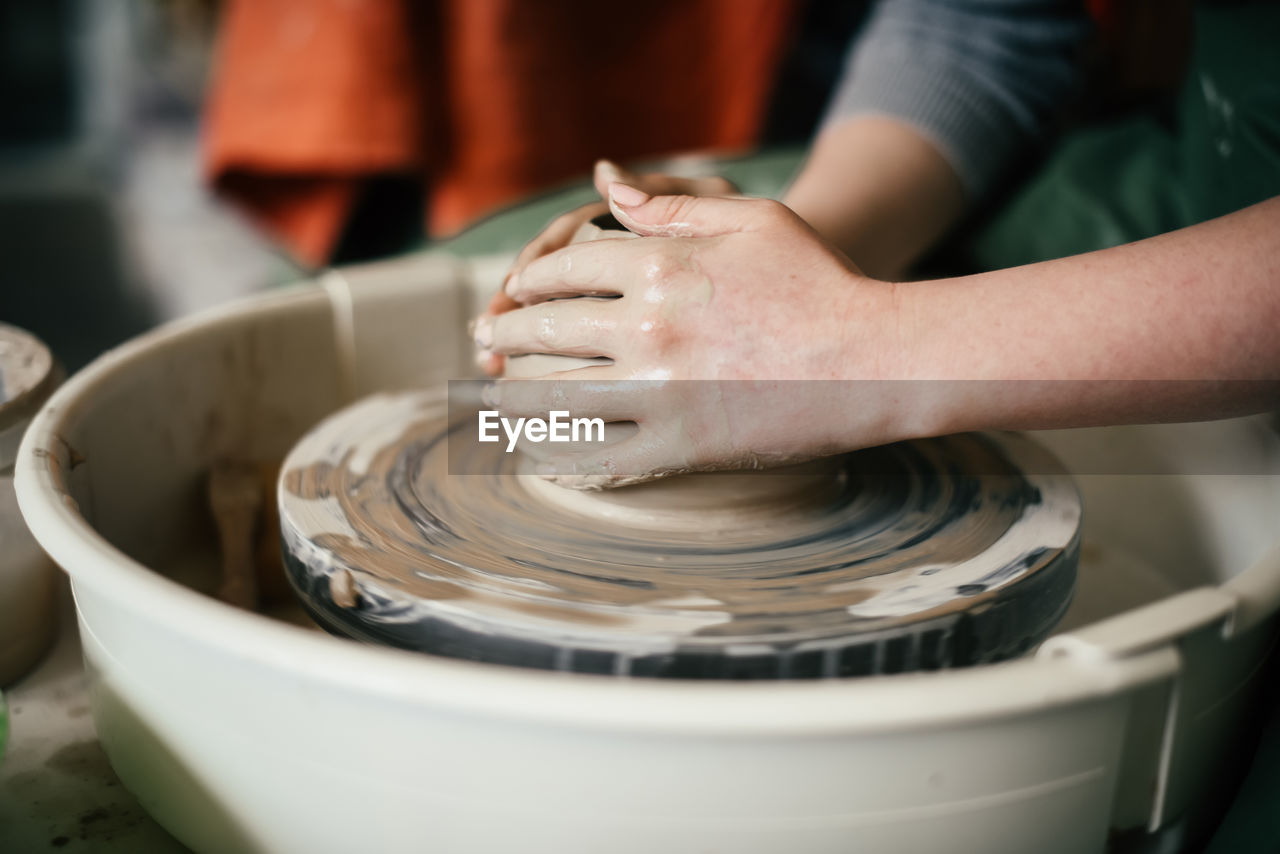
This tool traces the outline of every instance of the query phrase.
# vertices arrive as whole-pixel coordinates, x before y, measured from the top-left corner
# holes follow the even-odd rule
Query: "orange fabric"
[[[599,156],[622,160],[697,149],[742,149],[755,140],[799,0],[646,0],[640,4],[580,0],[232,0],[227,4],[206,113],[205,166],[210,180],[309,263],[320,264],[331,254],[366,176],[393,173],[421,176],[428,201],[428,230],[435,235],[453,232],[481,214],[532,191],[584,174]]]

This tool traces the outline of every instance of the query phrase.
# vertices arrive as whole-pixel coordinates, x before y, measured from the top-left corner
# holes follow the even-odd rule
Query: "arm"
[[[876,278],[895,279],[903,276],[911,264],[938,241],[966,210],[966,198],[959,176],[937,147],[911,126],[891,117],[875,115],[854,116],[824,130],[816,141],[800,174],[784,196],[785,203],[835,246],[857,262],[860,268]]]
[[[773,202],[724,198],[654,197],[615,183],[611,188],[612,211],[624,224],[648,239],[573,245],[533,262],[507,284],[508,294],[527,307],[499,316],[483,329],[483,344],[498,353],[546,352],[610,357],[614,364],[565,372],[559,380],[592,380],[555,391],[575,416],[595,414],[640,424],[639,436],[574,469],[608,485],[679,470],[737,467],[805,458],[902,439],[973,429],[1014,429],[1225,417],[1275,406],[1280,378],[1280,198],[1195,227],[1115,249],[959,279],[896,285],[863,276],[788,209]],[[599,381],[661,378],[658,398],[601,393]],[[561,297],[615,293],[616,300],[556,300]],[[788,383],[784,380],[838,380],[824,383]]]
[[[783,201],[873,277],[898,278],[1007,172],[1010,165],[1038,142],[1079,81],[1077,54],[1089,27],[1079,0],[886,0],[875,7],[851,51],[846,71],[806,164]]]
[[[953,400],[938,400],[927,429],[933,433],[992,427],[1024,429],[1224,417],[1264,409],[1280,401],[1280,329],[1280,197],[1221,218],[1136,243],[1082,255],[964,278],[899,286],[896,309],[901,373],[910,378],[1073,381],[1069,382],[1001,382],[991,385],[1000,392],[981,401],[967,400],[957,387]]]

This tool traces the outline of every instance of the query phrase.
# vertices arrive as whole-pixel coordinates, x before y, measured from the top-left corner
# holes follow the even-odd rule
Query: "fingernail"
[[[493,320],[488,316],[482,316],[473,321],[472,335],[474,339],[476,346],[481,349],[488,350],[492,348],[493,340]]]
[[[477,348],[475,355],[476,365],[482,369],[487,370],[490,362],[494,355],[492,349],[482,348]]]
[[[609,194],[612,201],[622,207],[634,207],[642,205],[650,199],[649,195],[638,189],[629,185],[618,182],[614,182],[609,185]]]
[[[501,393],[498,384],[493,381],[484,385],[481,391],[481,400],[486,405],[495,408],[499,408],[501,397]]]
[[[503,283],[502,290],[509,297],[511,293],[512,286],[518,277],[518,271],[513,271],[508,274]]]
[[[603,177],[610,183],[617,182],[621,175],[621,171],[619,167],[611,161],[606,159],[602,159],[596,162],[596,169],[597,175]]]

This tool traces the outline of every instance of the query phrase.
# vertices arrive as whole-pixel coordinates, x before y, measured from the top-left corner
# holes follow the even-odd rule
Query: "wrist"
[[[832,452],[850,450],[928,435],[934,414],[927,398],[919,393],[929,384],[916,381],[918,351],[913,314],[916,309],[910,286],[875,280],[850,270],[841,283],[836,304],[828,316],[839,328],[841,361],[829,375],[836,381],[825,385],[831,390],[830,412],[819,422],[832,431],[826,436]]]
[[[877,283],[881,288],[875,321],[880,333],[875,343],[879,354],[878,369],[875,376],[882,390],[879,397],[885,401],[890,439],[895,441],[944,435],[976,428],[973,395],[979,384],[966,381],[965,356],[973,347],[959,312],[962,306],[948,306],[963,284],[954,280],[933,282]]]

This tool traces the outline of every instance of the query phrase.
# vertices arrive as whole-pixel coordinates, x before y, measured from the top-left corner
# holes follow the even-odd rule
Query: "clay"
[[[216,596],[229,604],[256,611],[292,600],[282,566],[278,537],[279,525],[278,506],[272,497],[279,477],[279,466],[275,463],[220,459],[210,467],[207,491],[209,505],[218,535],[222,567],[222,576]]]
[[[51,376],[57,374],[51,352],[33,336],[15,327],[0,323],[0,405],[5,405],[7,410],[51,383]]]
[[[281,482],[281,515],[295,586],[317,608],[317,595],[350,603],[344,578],[341,596],[330,593],[334,573],[349,573],[363,603],[348,618],[364,632],[395,634],[423,621],[453,621],[460,630],[525,638],[570,649],[594,649],[634,659],[694,647],[719,654],[730,647],[839,649],[853,636],[912,624],[991,605],[1037,574],[1073,571],[1080,516],[1079,499],[1067,476],[1050,474],[1043,458],[1018,460],[1039,453],[1023,439],[957,436],[843,456],[783,474],[707,475],[706,490],[721,497],[719,512],[671,507],[654,484],[589,495],[565,491],[527,472],[527,460],[475,443],[465,470],[487,474],[449,475],[448,418],[438,393],[374,397],[326,421],[290,453]],[[744,480],[757,484],[759,491],[733,502]],[[1067,602],[1065,596],[1043,611],[1055,619]],[[473,422],[460,418],[452,429],[474,428]]]
[[[222,557],[223,577],[217,596],[222,600],[242,608],[256,610],[259,604],[256,570],[253,558],[253,544],[262,499],[255,471],[246,466],[224,462],[215,465],[210,472],[208,492],[210,505],[218,531]]]

